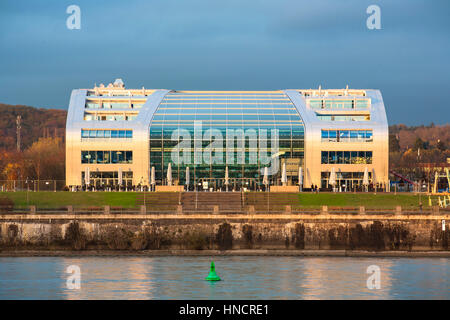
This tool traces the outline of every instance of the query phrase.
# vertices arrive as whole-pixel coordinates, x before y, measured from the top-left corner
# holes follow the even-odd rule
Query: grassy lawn
[[[59,208],[71,205],[76,208],[100,207],[106,205],[117,207],[132,208],[137,206],[137,199],[143,195],[133,192],[29,192],[27,202],[27,192],[0,192],[0,198],[10,198],[14,203],[16,208],[25,208],[31,205],[35,205],[39,208]],[[393,209],[398,205],[407,208],[419,208],[419,196],[407,193],[403,194],[387,194],[359,193],[355,194],[351,193],[320,193],[316,194],[310,193],[302,193],[298,195],[298,204],[303,207],[314,208],[318,208],[323,205],[327,205],[330,207],[352,207],[365,206],[366,208],[383,209]],[[421,199],[424,209],[428,207],[428,196],[421,195]],[[432,196],[433,205],[437,205],[437,196]],[[273,199],[277,197],[276,193],[271,193],[270,197]],[[157,194],[153,194],[153,199],[157,198]],[[282,193],[277,195],[283,197]]]
[[[0,192],[0,198],[7,197],[11,199],[14,203],[16,208],[25,208],[29,205],[35,205],[39,208],[57,208],[71,205],[78,208],[83,207],[98,207],[106,205],[115,206],[113,207],[120,206],[126,208],[135,207],[137,193],[131,192],[28,192],[28,203],[27,200],[27,192],[19,192]]]
[[[306,207],[317,207],[323,205],[327,205],[331,207],[353,207],[364,206],[368,208],[381,209],[392,209],[397,206],[401,206],[405,208],[419,208],[420,197],[424,208],[428,207],[428,196],[422,196],[411,194],[386,194],[380,193],[376,194],[370,193],[359,193],[355,194],[351,193],[321,193],[317,194],[307,193],[303,193],[299,195],[299,204]],[[437,197],[432,197],[433,203],[435,206]]]

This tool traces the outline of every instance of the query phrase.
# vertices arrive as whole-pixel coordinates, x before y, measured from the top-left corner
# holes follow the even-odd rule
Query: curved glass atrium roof
[[[287,96],[281,91],[244,91],[240,92],[172,91],[167,94],[161,102],[153,117],[150,127],[150,166],[155,166],[157,180],[165,179],[168,163],[172,161],[172,170],[174,179],[179,179],[180,184],[185,182],[185,167],[190,166],[190,180],[202,178],[223,178],[225,173],[225,166],[229,165],[229,178],[260,178],[261,167],[264,167],[259,158],[256,162],[252,161],[252,141],[258,143],[256,149],[260,148],[260,139],[266,140],[269,154],[271,150],[271,134],[273,129],[277,129],[279,138],[279,152],[281,158],[294,158],[303,159],[304,126],[301,118],[296,108]],[[210,144],[215,139],[211,132],[220,132],[223,138],[223,163],[218,162],[210,164],[204,162],[194,163],[194,142],[191,143],[192,151],[191,164],[174,164],[173,159],[174,147],[182,140],[173,139],[174,132],[178,129],[184,130],[194,137],[194,125],[200,126],[203,139],[202,146],[203,160]],[[231,162],[225,154],[227,130],[243,130],[247,138],[245,144],[245,163],[236,163],[237,156]],[[267,130],[267,137],[264,130]]]

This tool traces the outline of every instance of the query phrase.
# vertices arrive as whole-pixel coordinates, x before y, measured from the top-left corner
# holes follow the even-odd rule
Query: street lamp
[[[141,191],[143,191],[144,195],[144,206],[146,206],[146,200],[145,196],[146,196],[145,188],[143,188],[143,178],[141,175],[140,183],[141,187]]]
[[[27,186],[27,207],[29,204],[29,191],[28,176],[26,179],[26,182],[25,182]]]

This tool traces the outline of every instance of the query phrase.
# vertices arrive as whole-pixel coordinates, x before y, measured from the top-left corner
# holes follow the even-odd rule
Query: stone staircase
[[[180,198],[180,193],[173,192],[163,192],[165,193],[159,192],[158,193],[152,192],[146,192],[145,195],[145,204],[148,212],[155,212],[176,211],[179,204]],[[136,198],[136,206],[144,205],[144,193],[139,193]]]
[[[248,210],[252,205],[255,212],[267,212],[268,210],[274,212],[283,212],[288,204],[294,210],[300,207],[299,199],[297,193],[279,193],[253,192],[249,193],[233,192],[156,192],[149,192],[145,194],[145,204],[148,212],[175,212],[181,203],[183,212],[189,211],[208,212],[213,212],[215,206],[218,206],[219,212],[239,212]],[[136,200],[136,206],[144,205],[144,193],[138,193]]]
[[[235,211],[238,212],[242,210],[242,201],[240,192],[183,192],[181,198],[181,202],[183,207],[183,211],[213,211],[214,206],[218,206],[219,212],[231,212]]]

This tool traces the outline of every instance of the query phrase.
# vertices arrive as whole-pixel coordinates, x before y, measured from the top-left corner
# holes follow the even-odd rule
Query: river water
[[[214,257],[217,273],[224,281],[212,283],[203,280],[208,274],[211,257],[139,257],[120,256],[116,257],[4,257],[0,258],[0,299],[450,299],[450,258],[366,258],[344,257],[246,257],[240,256]],[[78,266],[80,271],[80,289],[68,289],[67,279],[72,275],[66,272],[70,265]],[[374,265],[379,267],[379,288],[367,289],[367,279],[371,276],[376,279],[376,273],[367,273],[367,268]]]

